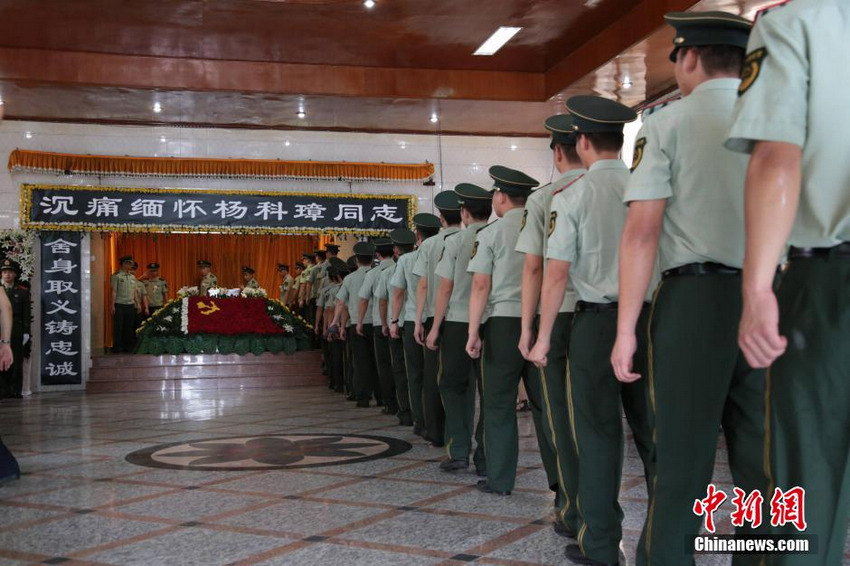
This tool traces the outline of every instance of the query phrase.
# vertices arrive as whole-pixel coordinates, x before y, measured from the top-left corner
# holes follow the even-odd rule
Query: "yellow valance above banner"
[[[22,150],[15,150],[10,155],[8,169],[13,172],[37,172],[78,175],[132,176],[143,177],[181,177],[255,179],[278,179],[357,182],[424,182],[434,175],[434,165],[430,163],[414,164],[367,163],[226,159],[103,156],[68,154]]]

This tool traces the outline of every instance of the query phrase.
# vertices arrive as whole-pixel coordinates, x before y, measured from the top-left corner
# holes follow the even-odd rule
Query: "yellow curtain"
[[[241,271],[242,266],[250,266],[256,270],[255,277],[272,298],[279,298],[279,287],[282,281],[277,269],[277,263],[287,263],[294,272],[294,264],[301,259],[302,253],[312,252],[319,247],[331,242],[331,238],[316,236],[235,235],[222,234],[174,234],[106,233],[104,239],[103,257],[107,258],[108,273],[103,282],[105,302],[103,312],[110,313],[110,302],[109,275],[118,270],[118,258],[130,254],[139,265],[136,275],[140,278],[144,276],[148,263],[160,263],[160,276],[167,280],[171,299],[180,287],[197,285],[199,281],[197,261],[202,259],[209,260],[220,285],[229,288],[240,287],[243,282]],[[105,345],[112,346],[112,316],[107,316],[105,327]]]

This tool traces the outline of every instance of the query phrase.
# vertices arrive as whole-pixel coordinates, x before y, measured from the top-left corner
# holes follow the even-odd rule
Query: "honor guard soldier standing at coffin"
[[[166,280],[160,277],[160,265],[157,263],[149,263],[147,267],[148,268],[147,275],[142,281],[145,288],[148,304],[149,313],[152,313],[162,307],[168,300],[168,285]]]
[[[805,533],[819,542],[816,554],[770,554],[765,558],[768,565],[835,565],[847,562],[845,541],[850,517],[850,287],[850,116],[847,106],[848,80],[847,57],[850,52],[850,4],[845,0],[794,0],[760,15],[750,36],[735,117],[725,147],[751,154],[745,190],[746,248],[743,270],[743,311],[738,340],[749,362],[756,367],[770,367],[767,380],[768,423],[765,450],[774,492],[765,495],[765,502],[796,488],[807,523]],[[775,294],[773,286],[775,266],[784,254],[787,243],[789,263]],[[772,530],[779,536],[799,532],[790,521]]]
[[[217,277],[211,273],[211,262],[205,260],[201,260],[197,262],[200,273],[199,294],[201,296],[207,296],[208,290],[219,285],[218,284]]]
[[[577,96],[568,100],[567,108],[573,117],[577,153],[588,171],[574,184],[553,197],[547,253],[548,262],[543,282],[539,335],[530,357],[540,368],[548,365],[552,331],[559,310],[563,302],[568,277],[572,280],[578,297],[568,348],[567,388],[571,428],[578,461],[578,474],[576,504],[578,515],[577,545],[567,545],[566,556],[576,564],[617,564],[619,557],[623,514],[618,501],[621,480],[624,439],[621,406],[634,434],[636,446],[646,469],[650,462],[651,440],[647,418],[648,409],[644,383],[624,385],[617,380],[610,362],[610,353],[616,336],[618,296],[618,248],[627,209],[623,203],[623,194],[629,178],[629,170],[619,157],[623,142],[623,124],[636,120],[636,114],[622,104],[596,96]],[[638,355],[641,368],[645,358]]]
[[[287,297],[292,286],[294,280],[292,276],[289,272],[289,265],[278,263],[278,271],[282,278],[282,283],[280,286],[280,301],[287,305]]]
[[[460,209],[455,191],[444,191],[435,195],[434,202],[435,207],[439,212],[444,227],[436,237],[428,239],[421,245],[413,273],[419,277],[416,293],[417,313],[415,336],[417,343],[423,347],[433,322],[436,293],[439,282],[435,272],[437,264],[442,254],[446,237],[460,230]],[[444,446],[444,412],[437,382],[439,370],[439,352],[425,348],[423,352],[424,363],[423,376],[423,409],[426,425],[425,438],[438,447]],[[424,317],[425,323],[420,323],[419,319]]]
[[[24,344],[29,340],[31,303],[29,291],[17,284],[17,279],[20,275],[20,266],[15,262],[7,258],[3,260],[0,270],[2,274],[2,285],[12,307],[12,317],[11,348],[13,356],[12,365],[5,371],[0,374],[0,398],[22,398],[24,355]]]
[[[470,453],[478,476],[486,477],[486,461],[483,438],[484,434],[484,411],[480,413],[477,426],[475,420],[476,398],[481,398],[481,376],[479,360],[471,358],[465,349],[469,319],[469,304],[472,276],[467,270],[478,230],[486,226],[492,213],[492,197],[491,192],[470,183],[461,183],[455,187],[465,229],[445,238],[444,252],[436,267],[439,283],[436,300],[434,321],[425,345],[432,350],[439,349],[441,371],[439,387],[446,414],[446,447],[447,457],[439,466],[445,473],[468,469]],[[472,445],[473,435],[477,445],[473,454]]]
[[[136,313],[136,278],[131,274],[133,259],[130,255],[119,258],[120,270],[111,276],[110,280],[113,318],[113,352],[118,353],[130,352],[132,347]]]
[[[676,31],[671,59],[683,99],[648,115],[637,137],[631,177],[624,195],[629,208],[620,246],[620,285],[617,340],[610,360],[621,383],[647,382],[651,396],[655,465],[649,509],[637,557],[637,564],[668,564],[682,561],[682,541],[698,534],[702,519],[693,512],[694,501],[704,498],[714,470],[718,431],[722,424],[734,485],[749,494],[755,489],[766,494],[767,482],[763,471],[764,371],[750,369],[735,340],[741,311],[741,271],[744,253],[744,187],[747,159],[722,147],[733,118],[750,21],[726,12],[668,13],[664,18]],[[663,279],[655,294],[651,311],[648,372],[632,367],[638,336],[647,325],[642,319],[646,294],[652,292],[657,255]],[[733,564],[757,564],[759,555],[735,555]],[[739,526],[737,534],[754,534]]]
[[[485,493],[509,495],[514,487],[518,458],[518,429],[516,409],[519,382],[523,379],[532,409],[532,415],[542,460],[549,484],[557,494],[557,475],[555,457],[542,432],[539,375],[535,368],[523,358],[517,347],[521,331],[521,285],[523,258],[515,249],[523,218],[525,201],[538,182],[524,173],[501,166],[494,166],[488,171],[494,182],[492,194],[493,210],[500,219],[477,231],[467,271],[473,275],[469,305],[469,322],[466,352],[472,358],[481,358],[484,423],[484,438],[488,479],[478,481],[477,489]]]
[[[417,293],[419,277],[414,271],[423,243],[438,234],[441,224],[439,217],[429,213],[419,213],[413,217],[417,244],[419,248],[401,257],[391,283],[393,289],[391,331],[392,336],[401,336],[404,348],[414,434],[422,436],[426,431],[423,407],[423,389],[424,355],[423,348],[417,341],[415,336],[417,325],[415,321],[424,322],[424,311],[417,320]],[[401,325],[402,312],[404,321]]]
[[[551,224],[551,204],[554,193],[568,190],[585,171],[576,152],[576,140],[572,117],[566,114],[549,117],[543,125],[551,134],[550,148],[552,152],[554,165],[560,176],[553,182],[534,191],[526,202],[525,216],[515,250],[525,254],[522,285],[522,332],[519,345],[520,351],[527,359],[534,344],[538,320],[539,306],[549,231]],[[544,409],[544,431],[557,457],[559,496],[556,503],[557,517],[552,526],[558,534],[572,538],[578,533],[576,503],[577,461],[569,427],[566,386],[567,351],[577,295],[568,280],[565,294],[553,326],[550,350],[546,367],[540,368],[541,393]]]
[[[241,271],[244,283],[243,288],[247,288],[256,289],[260,288],[260,285],[254,276],[255,276],[255,270],[251,267],[247,266],[243,266]]]

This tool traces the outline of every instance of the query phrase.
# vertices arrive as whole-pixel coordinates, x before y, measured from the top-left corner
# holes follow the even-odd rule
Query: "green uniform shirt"
[[[317,298],[319,294],[323,289],[327,274],[327,268],[329,263],[327,260],[315,266],[310,275],[310,281],[312,285],[311,293],[312,297],[310,298]]]
[[[249,288],[256,289],[260,288],[260,285],[256,279],[252,277],[252,278],[245,283],[245,288]]]
[[[574,169],[566,172],[557,180],[534,191],[527,200],[525,208],[525,215],[517,242],[516,251],[526,254],[530,254],[545,258],[550,227],[551,207],[554,192],[560,190],[569,190],[568,186],[587,171],[583,169]],[[574,312],[577,296],[571,282],[568,281],[563,302],[558,312]]]
[[[413,270],[418,259],[419,250],[417,249],[400,257],[398,261],[397,267],[391,280],[391,286],[397,288],[405,290],[405,300],[399,320],[414,321],[416,317],[416,289],[418,284],[419,276],[414,273]],[[423,314],[423,323],[424,321],[424,312]]]
[[[317,306],[324,308],[334,308],[335,306],[336,295],[339,290],[340,284],[336,283],[330,283],[325,285],[321,293],[317,298]]]
[[[391,303],[392,297],[391,292],[390,283],[398,267],[398,263],[393,261],[392,265],[388,268],[381,271],[379,279],[375,288],[374,299],[379,313],[379,301],[383,300],[387,300],[387,324],[389,325],[392,321]],[[402,309],[399,320],[399,324],[402,325],[404,321],[404,309]]]
[[[435,272],[436,267],[443,252],[444,242],[446,237],[459,231],[460,227],[452,226],[443,229],[436,235],[429,238],[423,242],[420,248],[416,263],[413,270],[414,274],[420,277],[425,276],[428,283],[426,304],[423,312],[426,319],[434,317],[435,301],[438,282]],[[412,293],[416,295],[415,288]]]
[[[486,226],[486,222],[472,223],[463,230],[451,235],[445,239],[444,252],[436,267],[436,275],[440,278],[452,280],[453,286],[448,309],[445,316],[445,321],[467,323],[469,319],[469,304],[472,276],[467,270],[478,230]]]
[[[115,292],[115,304],[133,305],[135,302],[135,277],[131,274],[123,271],[119,271],[111,276],[110,282]]]
[[[372,324],[376,326],[382,326],[378,301],[376,297],[381,280],[382,274],[386,271],[395,266],[395,261],[392,258],[383,260],[367,274],[363,284],[360,289],[358,298],[370,300],[369,308],[363,322],[365,324]],[[370,311],[372,316],[370,322],[369,315]]]
[[[359,303],[360,300],[359,293],[367,274],[371,269],[371,267],[365,266],[359,266],[357,270],[345,277],[339,292],[337,298],[346,302],[349,313],[349,326],[355,325],[358,319]],[[364,324],[369,323],[368,318],[364,318]]]
[[[750,36],[742,86],[735,117],[726,145],[734,151],[749,152],[757,141],[785,142],[802,147],[802,183],[799,207],[788,243],[798,247],[831,247],[850,240],[850,163],[846,141],[850,125],[850,111],[847,107],[847,94],[850,90],[850,82],[846,67],[847,55],[850,51],[850,36],[845,32],[850,17],[850,4],[845,0],[796,0],[784,6],[773,9],[759,18]]]
[[[588,172],[568,189],[554,196],[552,206],[552,227],[547,250],[547,258],[571,263],[570,276],[576,290],[579,300],[596,303],[607,303],[618,301],[618,256],[619,244],[628,208],[622,203],[625,187],[629,180],[629,170],[621,160],[617,159],[599,160],[589,168]]]
[[[738,268],[742,267],[744,251],[744,186],[748,161],[746,156],[728,151],[722,146],[731,122],[740,79],[712,79],[701,84],[687,97],[647,117],[637,137],[635,159],[631,176],[625,194],[625,202],[667,199],[659,245],[660,267],[662,271],[692,263],[714,262]]]
[[[135,294],[136,299],[135,299],[138,307],[143,308],[144,306],[144,300],[147,294],[145,286],[138,278],[137,280],[134,275],[135,282],[136,296]]]
[[[160,278],[156,278],[154,279],[146,279],[142,281],[144,285],[150,306],[153,307],[160,307],[164,305],[167,295],[167,281]]]
[[[287,273],[283,280],[282,286],[281,284],[280,289],[280,299],[283,300],[285,299],[287,294],[291,288],[294,282],[294,279],[291,274]]]
[[[490,275],[492,279],[491,289],[485,311],[485,317],[521,317],[521,284],[524,256],[515,249],[524,214],[524,208],[513,208],[505,213],[502,218],[477,231],[468,267],[468,273],[480,273]]]
[[[199,292],[200,296],[206,296],[207,292],[210,288],[217,287],[217,278],[214,274],[210,273],[202,278],[199,288]]]

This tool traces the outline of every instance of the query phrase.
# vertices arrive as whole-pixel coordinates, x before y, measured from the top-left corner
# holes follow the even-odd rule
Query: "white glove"
[[[25,345],[29,342],[30,338],[30,334],[26,333],[23,336],[23,344]]]

